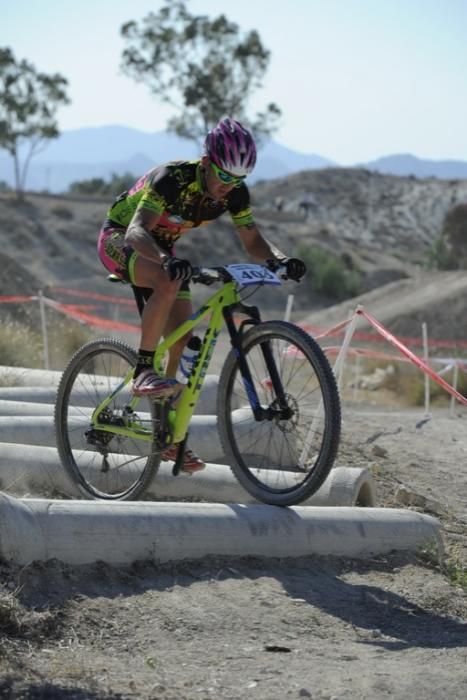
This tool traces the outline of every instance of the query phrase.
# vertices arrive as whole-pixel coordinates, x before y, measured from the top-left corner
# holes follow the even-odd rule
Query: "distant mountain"
[[[137,176],[156,164],[175,159],[189,159],[197,157],[200,151],[194,143],[164,131],[149,133],[122,126],[105,126],[66,131],[48,145],[46,149],[32,160],[27,181],[27,188],[33,190],[47,190],[53,192],[65,192],[73,181],[97,177],[108,179],[114,173],[132,172]],[[317,155],[308,155],[296,152],[270,140],[261,149],[259,161],[250,182],[284,176],[302,170],[316,169],[332,165],[332,161]],[[13,164],[6,155],[0,155],[0,179],[13,186]]]
[[[440,161],[420,159],[410,154],[397,154],[384,157],[358,166],[385,174],[390,174],[400,176],[413,176],[421,178],[436,177],[442,179],[467,179],[467,162],[454,160],[446,160]]]
[[[114,174],[133,173],[136,177],[156,164],[175,159],[189,159],[197,157],[201,151],[193,142],[180,138],[170,132],[162,131],[150,133],[123,126],[109,126],[84,128],[64,132],[31,161],[27,182],[27,189],[40,191],[45,190],[55,193],[67,191],[72,182],[95,177],[108,179]],[[298,172],[340,166],[327,158],[314,154],[305,154],[290,149],[270,139],[261,148],[257,166],[248,182],[281,178]],[[450,160],[442,161],[423,160],[409,154],[389,156],[354,166],[396,176],[437,177],[443,179],[467,179],[467,162]],[[0,151],[0,180],[14,186],[13,162],[4,151]]]

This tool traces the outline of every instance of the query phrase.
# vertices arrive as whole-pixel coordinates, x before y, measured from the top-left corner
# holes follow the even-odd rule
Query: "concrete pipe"
[[[4,443],[0,445],[0,491],[5,491],[17,495],[51,496],[64,495],[79,498],[80,493],[73,483],[68,477],[60,461],[56,448],[47,446],[38,446]]]
[[[243,453],[252,462],[259,459],[263,463],[263,454],[267,454],[283,468],[290,466],[290,451],[282,433],[278,428],[274,429],[271,438],[271,424],[256,423],[252,417],[249,409],[239,409],[234,412],[234,421],[241,426],[247,436]],[[44,446],[56,446],[56,441],[53,415],[47,416],[20,416],[10,417],[0,416],[0,442],[11,442],[21,444]],[[216,416],[193,416],[189,430],[189,446],[207,462],[225,463],[226,459],[218,433]],[[68,424],[77,433],[82,428],[83,439],[81,444],[74,444],[75,449],[87,449],[84,431],[87,427],[86,409],[83,415],[70,416]]]
[[[55,404],[57,389],[55,386],[50,387],[44,386],[33,386],[29,387],[21,386],[10,386],[8,387],[0,387],[0,400],[38,403]]]
[[[59,494],[76,497],[80,494],[68,477],[60,462],[56,449],[49,447],[35,447],[4,443],[0,448],[0,489],[18,495],[25,494],[47,496]],[[172,474],[172,462],[162,462],[156,477],[146,491],[145,499],[162,500],[166,498],[177,499],[198,500],[221,503],[245,503],[254,502],[253,498],[241,487],[228,466],[209,463],[204,471],[192,476],[181,473],[176,479]],[[359,506],[372,507],[376,505],[376,489],[372,475],[368,470],[361,468],[335,467],[319,490],[304,503],[309,505],[324,506]],[[126,477],[119,469],[119,477],[122,481]],[[77,455],[77,462],[81,458]]]
[[[0,442],[10,442],[18,444],[44,446],[55,446],[56,442],[53,416],[20,416],[10,417],[0,416]]]
[[[290,435],[286,435],[275,425],[269,422],[256,422],[249,408],[240,408],[233,411],[233,422],[235,435],[238,441],[239,451],[250,464],[264,465],[264,454],[277,465],[283,468],[293,468],[297,454],[290,450],[293,445]],[[215,462],[226,463],[226,458],[219,436],[216,415],[194,417],[189,426],[189,445],[205,460]]]
[[[0,400],[0,416],[53,416],[54,412],[54,405],[50,403],[41,403],[21,401]],[[70,413],[79,415],[82,411],[78,408],[72,407],[70,409]],[[89,410],[89,416],[91,413]]]
[[[283,508],[263,505],[162,503],[113,503],[28,499],[19,500],[0,493],[0,558],[18,565],[25,565],[34,560],[58,559],[73,566],[103,561],[113,565],[129,565],[139,560],[162,562],[199,559],[208,556],[222,556],[299,557],[313,555],[329,555],[359,558],[385,554],[394,550],[415,550],[434,541],[440,542],[439,523],[433,517],[407,510],[303,507]]]
[[[53,386],[57,386],[60,380],[62,373],[61,371],[37,369],[18,367],[0,366],[0,386],[24,386],[28,387],[37,386],[43,386],[48,387]]]
[[[55,404],[56,399],[57,387],[56,382],[52,385],[46,386],[16,386],[0,387],[0,400],[44,403]],[[205,379],[197,405],[195,413],[198,415],[214,415],[216,412],[217,394],[219,379],[218,375],[207,375]],[[88,393],[84,390],[80,391],[75,388],[73,392],[74,401],[81,406],[91,406],[90,397]],[[234,408],[240,407],[235,404]]]
[[[196,478],[181,474],[175,479],[172,474],[172,463],[162,462],[155,479],[148,488],[147,497],[156,500],[167,498],[189,499],[199,499],[204,501],[220,503],[256,503],[255,499],[243,489],[227,465],[209,463],[204,471],[196,474]],[[372,507],[376,506],[376,488],[373,477],[368,470],[361,468],[335,467],[319,490],[301,505],[326,506],[351,506]]]

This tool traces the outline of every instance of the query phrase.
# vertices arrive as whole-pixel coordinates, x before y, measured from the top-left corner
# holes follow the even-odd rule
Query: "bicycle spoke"
[[[235,473],[244,486],[256,497],[267,502],[286,504],[298,502],[318,488],[331,467],[337,447],[340,427],[340,412],[337,391],[331,369],[322,351],[303,331],[283,322],[269,322],[258,326],[247,334],[244,340],[244,353],[260,406],[257,416],[250,403],[251,387],[247,392],[235,355],[231,355],[221,379],[222,393],[219,405],[225,404],[221,426],[221,437]],[[266,362],[265,347],[275,366],[281,385],[281,392],[277,396]],[[235,409],[234,405],[240,405],[242,409]]]
[[[56,410],[57,442],[62,461],[70,476],[79,488],[87,497],[117,499],[134,497],[143,490],[157,468],[160,456],[154,449],[151,436],[154,432],[154,422],[153,407],[148,400],[141,399],[134,409],[129,387],[124,381],[134,365],[135,352],[117,340],[92,341],[80,350],[71,361],[62,379]],[[139,439],[136,435],[118,434],[118,428],[130,432],[140,429],[148,434],[148,440]],[[95,423],[92,414],[100,407],[100,412]],[[101,423],[106,430],[98,430]],[[116,432],[112,432],[112,426],[116,426]]]

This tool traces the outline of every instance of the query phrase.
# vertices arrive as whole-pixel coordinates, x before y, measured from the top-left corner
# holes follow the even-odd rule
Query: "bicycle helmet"
[[[208,132],[205,141],[205,152],[212,162],[220,168],[235,176],[246,176],[253,171],[256,161],[256,147],[251,132],[239,122],[227,116],[219,122],[215,127]]]

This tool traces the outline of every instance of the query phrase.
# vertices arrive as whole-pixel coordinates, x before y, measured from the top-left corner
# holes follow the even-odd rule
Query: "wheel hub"
[[[284,433],[290,433],[295,430],[299,419],[299,409],[297,400],[290,394],[285,394],[285,407],[277,398],[271,403],[270,408],[273,413],[272,419],[279,429]]]

